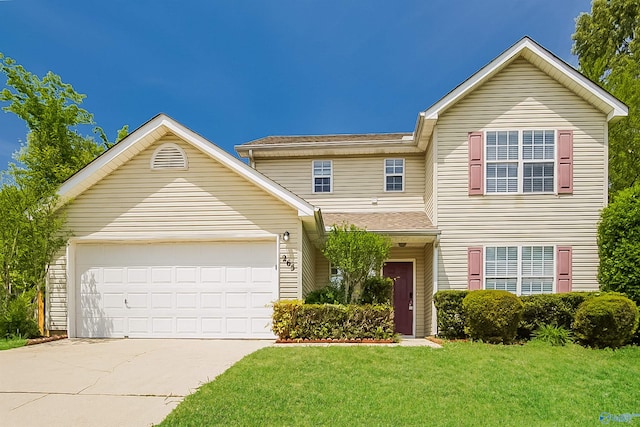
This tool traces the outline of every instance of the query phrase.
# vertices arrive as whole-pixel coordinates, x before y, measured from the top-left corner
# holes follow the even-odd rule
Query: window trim
[[[559,129],[555,127],[548,127],[543,126],[539,127],[492,128],[483,130],[483,153],[484,157],[483,172],[483,179],[484,195],[492,196],[495,195],[503,196],[514,195],[557,195],[558,175],[557,169],[558,163],[558,139]],[[491,132],[518,132],[518,160],[488,160],[488,155],[487,134]],[[523,139],[523,133],[529,131],[553,131],[554,151],[553,160],[543,159],[533,159],[525,160],[523,156],[524,148]],[[517,192],[489,192],[487,182],[488,176],[486,167],[490,164],[517,164]],[[553,163],[553,191],[527,192],[524,191],[524,164],[540,164],[542,163]]]
[[[383,159],[383,176],[384,174],[383,183],[383,191],[390,193],[401,193],[405,192],[406,159],[404,158],[397,158],[387,158]],[[388,160],[402,160],[402,173],[400,174],[395,173],[389,174],[386,171],[386,164]],[[402,180],[402,190],[389,190],[387,187],[387,177],[394,177],[396,176],[400,176]]]
[[[486,286],[487,276],[486,266],[487,260],[487,248],[494,248],[505,247],[503,248],[513,247],[517,247],[517,266],[516,289],[515,295],[522,296],[522,281],[523,277],[522,272],[522,251],[523,247],[551,247],[553,251],[553,263],[552,267],[553,271],[552,280],[552,289],[550,293],[542,292],[541,294],[557,294],[557,257],[558,245],[554,244],[536,243],[518,243],[520,244],[502,242],[500,243],[484,245],[482,257],[483,259],[482,271],[483,275],[482,280],[482,290],[487,290]],[[536,294],[525,294],[528,295],[538,295]]]
[[[329,194],[333,193],[334,188],[333,171],[334,173],[333,160],[329,159],[313,159],[311,162],[311,173],[312,177],[311,182],[311,188],[312,194]],[[316,191],[315,184],[315,178],[327,178],[326,174],[317,176],[315,174],[315,162],[329,162],[330,166],[329,183],[329,191]]]

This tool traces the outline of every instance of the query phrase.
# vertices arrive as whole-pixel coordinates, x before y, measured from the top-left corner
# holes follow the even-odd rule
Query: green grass
[[[25,345],[27,341],[26,339],[18,338],[13,338],[9,339],[0,339],[0,351],[24,346]]]
[[[640,413],[640,347],[628,347],[616,351],[587,349],[573,344],[563,347],[552,347],[545,343],[531,342],[526,345],[500,346],[475,343],[447,343],[441,350],[421,347],[278,347],[266,348],[246,357],[215,380],[188,397],[165,419],[161,426],[263,425],[337,425],[518,426],[578,426],[599,425],[599,413]],[[634,418],[631,423],[640,424],[640,418]]]

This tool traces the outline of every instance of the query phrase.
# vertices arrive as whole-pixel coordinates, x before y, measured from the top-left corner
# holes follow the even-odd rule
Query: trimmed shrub
[[[606,294],[599,292],[569,292],[571,293],[549,294],[544,294],[525,296],[521,296],[520,298],[524,305],[522,317],[518,330],[517,336],[522,339],[529,339],[534,331],[544,325],[553,325],[567,329],[571,329],[575,313],[581,303],[590,298]]]
[[[507,291],[497,290],[479,290],[469,292],[462,302],[465,318],[465,331],[472,339],[495,343],[510,343],[515,339],[523,308],[523,304],[517,296]]]
[[[434,302],[437,312],[437,316],[438,336],[450,339],[458,339],[467,337],[464,330],[465,324],[465,317],[462,302],[469,292],[465,290],[445,290],[436,292],[434,296]]]
[[[23,293],[10,300],[0,312],[0,337],[9,338],[13,337],[30,338],[39,336],[40,334],[37,322],[34,316],[34,306],[32,299],[28,293]]]
[[[284,300],[274,303],[274,309],[272,329],[279,339],[286,340],[290,339],[311,340],[327,339],[342,340],[373,339],[386,340],[395,338],[393,318],[393,308],[388,305],[357,305],[305,304],[299,300]]]
[[[616,295],[605,295],[589,299],[580,305],[576,313],[573,328],[577,338],[583,344],[597,348],[603,348],[607,347],[618,348],[629,342],[638,326],[639,316],[638,309],[635,303],[627,297]]]
[[[554,346],[563,346],[571,341],[571,332],[567,329],[561,326],[549,325],[541,325],[532,335],[535,340],[545,342]]]

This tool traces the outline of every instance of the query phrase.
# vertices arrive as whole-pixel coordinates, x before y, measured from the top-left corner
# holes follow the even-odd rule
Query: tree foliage
[[[640,42],[636,38],[640,30],[640,0],[593,0],[591,13],[583,13],[576,19],[576,31],[573,35],[574,44],[573,51],[578,57],[581,72],[606,89],[629,106],[629,116],[610,127],[609,142],[609,171],[610,193],[613,197],[619,191],[640,182]]]
[[[387,259],[390,250],[391,244],[387,237],[366,231],[355,226],[343,224],[339,226],[335,225],[329,233],[323,249],[323,253],[333,266],[341,272],[345,296],[345,302],[358,303],[362,298],[363,288],[368,277],[375,275],[381,270],[383,262]]]
[[[602,211],[601,218],[598,228],[598,240],[600,261],[598,275],[599,280],[602,291],[614,291],[623,293],[640,305],[640,183],[618,193],[617,197]]]
[[[14,114],[25,121],[28,131],[26,142],[14,156],[16,163],[10,165],[8,170],[0,173],[0,286],[0,318],[12,308],[24,305],[24,301],[35,297],[37,291],[44,290],[48,264],[59,249],[64,246],[68,233],[64,228],[64,218],[57,195],[58,186],[104,151],[109,144],[102,129],[96,127],[94,131],[102,137],[102,142],[96,142],[93,138],[80,134],[79,127],[94,124],[92,115],[80,106],[85,96],[76,92],[71,85],[64,83],[60,77],[50,71],[41,78],[28,71],[13,60],[0,54],[0,72],[6,76],[6,86],[0,92],[0,102],[4,102],[3,110]],[[126,126],[117,133],[119,139],[125,136],[128,130]],[[14,312],[28,313],[30,310],[14,310]]]

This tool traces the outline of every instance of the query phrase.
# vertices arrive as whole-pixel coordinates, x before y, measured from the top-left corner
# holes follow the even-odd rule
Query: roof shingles
[[[398,231],[415,231],[436,230],[424,211],[415,211],[413,212],[392,212],[370,213],[339,213],[335,212],[329,213],[323,213],[323,217],[325,225],[330,226],[344,224],[353,224],[360,228],[365,228],[370,231],[385,231],[389,232]]]
[[[243,144],[245,146],[250,145],[252,146],[261,145],[292,144],[311,143],[345,143],[360,142],[364,143],[368,142],[385,141],[400,141],[407,136],[412,136],[412,133],[381,133],[379,134],[348,134],[326,135],[312,135],[290,136],[269,136],[251,141]]]

